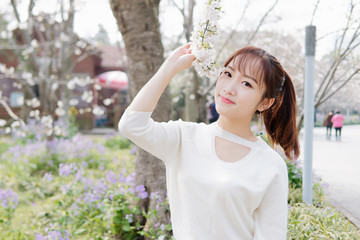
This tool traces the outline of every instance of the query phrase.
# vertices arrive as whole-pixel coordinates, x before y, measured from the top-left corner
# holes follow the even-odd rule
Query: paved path
[[[314,128],[313,162],[314,173],[321,177],[324,182],[329,184],[327,191],[331,200],[339,207],[350,220],[360,228],[360,125],[355,125],[351,126],[344,126],[342,132],[342,141],[335,141],[334,130],[330,141],[326,139],[326,132],[325,128]],[[303,159],[303,135],[301,132],[300,136],[300,140],[302,148],[301,159]]]

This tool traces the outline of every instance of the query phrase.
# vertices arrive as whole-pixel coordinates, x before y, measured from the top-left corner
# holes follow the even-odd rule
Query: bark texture
[[[126,50],[128,65],[128,72],[130,80],[130,92],[132,99],[142,87],[155,73],[164,61],[163,54],[164,50],[162,45],[158,19],[159,5],[160,0],[110,0],[111,7],[124,41]],[[162,199],[164,200],[166,196],[165,167],[162,162],[143,150],[138,148],[136,160],[136,175],[135,180],[138,185],[144,185],[149,195],[155,192],[159,192]],[[168,87],[163,94],[152,116],[157,121],[165,121],[169,120],[171,109],[170,93]],[[149,198],[139,203],[140,208],[146,211],[150,208],[154,209],[156,204],[154,199]],[[158,211],[160,218],[160,223],[169,224],[169,213],[165,208]],[[145,228],[149,228],[149,222],[147,222]],[[145,222],[146,218],[141,220]]]

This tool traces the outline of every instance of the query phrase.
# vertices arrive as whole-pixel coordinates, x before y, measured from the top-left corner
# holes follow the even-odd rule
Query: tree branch
[[[15,15],[15,17],[17,20],[18,24],[22,23],[21,22],[20,16],[18,11],[17,6],[16,0],[11,0],[11,4]],[[38,66],[36,62],[36,56],[34,52],[33,51],[30,55],[30,59],[34,72],[38,72],[39,67]],[[22,31],[24,30],[20,29],[23,39],[28,46],[31,46],[31,40],[30,36],[27,31]],[[34,0],[31,0],[29,4],[28,11],[28,19],[32,19],[33,17],[32,11],[34,7]]]
[[[15,17],[18,23],[22,22],[21,21],[20,16],[17,9],[16,0],[11,0],[11,4],[15,15]]]
[[[313,24],[313,20],[318,7],[320,0],[317,0],[316,4],[314,8],[310,23],[311,26]]]
[[[174,1],[176,0],[171,0],[171,1],[173,4],[180,12],[183,16],[184,20],[185,18],[185,12],[184,10],[185,6],[184,8],[180,8],[179,5]],[[184,2],[183,3],[184,5]]]
[[[360,68],[359,68],[355,70],[340,86],[327,95],[325,96],[321,99],[319,99],[315,105],[315,107],[317,107],[319,106],[330,98],[335,94],[349,82],[354,76],[360,72]]]
[[[215,58],[215,62],[217,61],[220,55],[227,45],[228,43],[233,37],[237,31],[237,29],[239,25],[243,20],[245,16],[245,14],[250,4],[250,0],[247,0],[246,4],[241,14],[241,16],[239,20],[237,22],[235,26],[232,30],[228,36],[228,37],[223,43],[221,47],[217,50],[217,54]]]
[[[6,111],[10,116],[12,118],[15,120],[19,121],[23,128],[24,127],[25,129],[25,125],[24,121],[15,114],[8,105],[5,100],[1,99],[0,100],[0,104],[4,107]]]
[[[315,98],[317,98],[321,92],[319,99],[321,99],[325,96],[331,81],[332,81],[338,68],[340,63],[356,48],[360,45],[360,41],[353,45],[354,42],[359,38],[359,34],[360,24],[359,24],[352,36],[345,49],[339,55],[339,57],[334,56],[334,60],[331,66],[326,74],[323,79],[315,95]],[[340,38],[341,40],[340,44],[335,46],[334,54],[336,55],[337,53],[341,51],[341,47],[345,38],[345,36],[349,28],[347,27],[350,25],[349,20]],[[322,88],[325,86],[324,90]],[[349,19],[351,16],[350,14]]]
[[[257,27],[253,33],[250,37],[247,42],[247,45],[249,45],[253,40],[258,32],[260,28],[263,24],[265,20],[272,10],[274,9],[277,4],[279,0],[275,0],[275,1],[271,7],[269,9],[263,16],[259,22],[259,25],[258,23]]]
[[[354,5],[352,1],[351,2],[351,3],[349,15],[347,19],[347,22],[345,27],[344,32],[341,38],[339,45],[339,49],[341,49],[341,47],[345,38],[346,33],[349,29],[349,28],[351,21],[351,17],[355,6]]]

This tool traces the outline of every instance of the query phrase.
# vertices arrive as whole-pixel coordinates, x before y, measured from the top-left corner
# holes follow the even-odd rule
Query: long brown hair
[[[274,98],[275,100],[271,107],[263,111],[264,122],[269,137],[272,144],[279,144],[285,152],[286,156],[292,159],[296,159],[299,155],[299,144],[296,123],[296,117],[297,111],[295,90],[291,79],[287,72],[283,68],[277,59],[262,49],[251,46],[248,46],[237,51],[228,58],[224,65],[225,67],[233,60],[235,61],[239,71],[243,73],[247,70],[254,72],[250,73],[259,80],[261,86],[265,86],[265,91],[263,99],[267,98],[269,99]]]

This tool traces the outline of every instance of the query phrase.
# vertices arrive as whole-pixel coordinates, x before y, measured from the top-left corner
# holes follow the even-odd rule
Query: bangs
[[[266,65],[264,61],[265,61],[266,57],[264,57],[265,53],[266,52],[260,49],[259,49],[257,49],[261,51],[259,52],[244,51],[240,50],[236,52],[228,59],[224,65],[225,68],[227,66],[232,62],[234,68],[235,68],[240,72],[245,75],[247,75],[255,79],[259,85],[260,88],[262,88],[264,84],[264,78],[266,69],[265,68]]]

